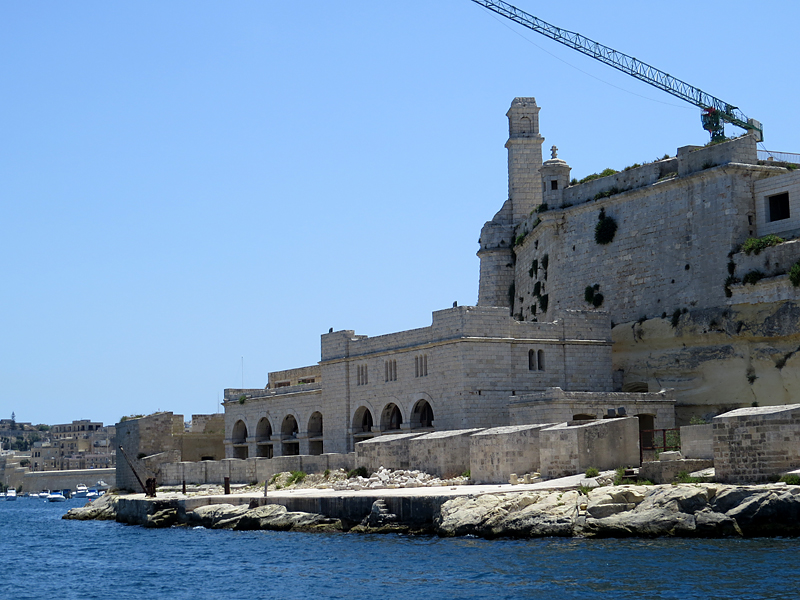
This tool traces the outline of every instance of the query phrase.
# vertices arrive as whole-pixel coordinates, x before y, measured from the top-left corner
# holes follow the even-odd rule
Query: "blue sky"
[[[0,232],[3,301],[0,319],[0,417],[53,424],[86,417],[112,424],[124,415],[165,410],[186,414],[213,412],[225,387],[264,387],[267,372],[315,363],[319,358],[319,335],[331,327],[375,335],[429,325],[431,311],[477,301],[479,230],[507,198],[505,113],[514,96],[537,97],[546,149],[555,143],[577,177],[674,153],[679,146],[706,143],[697,109],[492,14],[469,0],[307,2],[0,2]],[[516,1],[523,10],[644,60],[735,105],[764,124],[766,149],[798,152],[797,86],[792,48],[800,4],[787,2],[763,12],[750,2],[597,3]]]

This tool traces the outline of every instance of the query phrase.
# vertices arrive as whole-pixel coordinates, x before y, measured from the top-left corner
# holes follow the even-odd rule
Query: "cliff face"
[[[616,384],[628,389],[646,384],[651,392],[664,388],[676,388],[676,418],[678,425],[686,425],[693,416],[708,418],[732,408],[786,404],[800,401],[800,305],[793,300],[754,305],[744,304],[725,307],[690,310],[673,321],[672,315],[644,321],[620,324],[613,328],[613,361]]]

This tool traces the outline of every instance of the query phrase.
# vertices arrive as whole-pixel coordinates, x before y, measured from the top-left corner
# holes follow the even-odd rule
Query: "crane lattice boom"
[[[758,132],[759,141],[764,138],[761,124],[753,119],[748,119],[738,108],[719,99],[642,61],[606,46],[577,33],[556,27],[509,4],[500,0],[472,0],[476,3],[496,13],[619,70],[638,79],[703,109],[702,119],[704,128],[710,132],[713,140],[724,137],[724,122],[749,130]]]

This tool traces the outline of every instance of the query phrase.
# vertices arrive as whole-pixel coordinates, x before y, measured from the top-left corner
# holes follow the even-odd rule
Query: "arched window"
[[[529,370],[533,371],[537,370],[537,357],[536,350],[530,349],[528,353],[528,366]]]
[[[538,350],[537,355],[537,360],[538,370],[540,371],[544,371],[545,369],[545,362],[544,351],[542,350]]]

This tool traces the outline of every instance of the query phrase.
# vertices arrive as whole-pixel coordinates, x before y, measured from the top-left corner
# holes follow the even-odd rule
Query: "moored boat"
[[[46,500],[50,493],[49,489],[48,491],[43,491],[38,494],[38,497]]]
[[[66,501],[66,497],[59,491],[54,491],[47,496],[47,502],[62,502]]]
[[[5,499],[8,501],[14,501],[17,499],[16,490],[13,488],[9,488],[6,492]]]
[[[86,498],[89,491],[89,488],[85,484],[81,483],[76,486],[76,490],[73,494],[73,497],[78,498]]]

